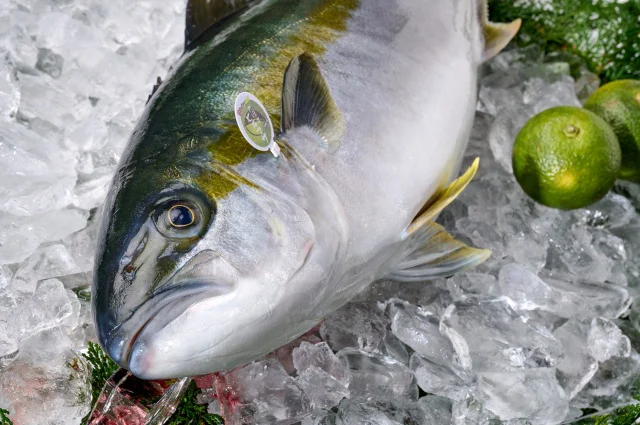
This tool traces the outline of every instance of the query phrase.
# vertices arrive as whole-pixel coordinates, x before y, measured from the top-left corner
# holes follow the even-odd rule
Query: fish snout
[[[147,295],[138,300],[138,304],[128,318],[122,316],[119,321],[113,310],[108,308],[96,310],[95,318],[99,339],[104,349],[117,364],[129,370],[137,376],[144,379],[158,354],[154,342],[154,337],[174,320],[192,306],[204,300],[219,297],[233,292],[238,286],[238,275],[235,268],[211,250],[204,250],[195,255],[170,278]],[[149,287],[138,281],[139,275],[130,284]]]

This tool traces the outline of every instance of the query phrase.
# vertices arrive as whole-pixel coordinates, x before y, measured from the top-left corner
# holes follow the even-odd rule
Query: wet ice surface
[[[629,402],[640,368],[640,303],[628,308],[639,293],[640,186],[621,183],[599,203],[580,211],[562,212],[539,206],[525,196],[511,174],[511,147],[518,130],[534,114],[556,105],[576,105],[595,89],[593,74],[572,70],[560,57],[544,58],[536,48],[504,52],[483,68],[476,120],[463,167],[480,155],[482,167],[469,187],[438,219],[459,239],[493,250],[494,254],[483,266],[451,278],[422,283],[378,282],[352,302],[326,319],[317,329],[260,360],[235,370],[195,381],[204,389],[199,398],[213,412],[223,413],[228,423],[377,424],[555,424],[577,417],[584,408],[606,409]],[[88,304],[82,289],[90,283],[97,216],[119,156],[157,76],[163,76],[182,50],[183,0],[130,2],[16,0],[0,6],[0,210],[0,407],[8,409],[15,424],[77,424],[89,410],[88,368],[77,355],[94,336]]]
[[[74,1],[17,0],[0,3],[0,209],[0,407],[10,411],[14,424],[77,424],[89,412],[91,395],[87,369],[78,353],[86,347],[87,340],[95,340],[87,299],[80,299],[75,293],[90,284],[98,212],[119,157],[157,77],[166,75],[168,68],[181,53],[184,25],[184,2],[180,0],[157,0],[144,2],[83,0]]]

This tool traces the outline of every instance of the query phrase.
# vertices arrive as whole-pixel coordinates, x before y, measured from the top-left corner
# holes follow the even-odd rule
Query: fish
[[[105,202],[98,234],[92,291],[93,316],[99,343],[114,361],[141,379],[164,379],[208,374],[248,363],[303,335],[378,279],[418,282],[450,275],[482,263],[491,253],[458,241],[434,220],[460,194],[475,174],[478,160],[458,177],[475,112],[479,65],[508,45],[521,23],[490,23],[485,0],[188,0],[184,52],[164,80],[159,79],[120,159]],[[248,129],[261,134],[274,127],[272,140],[245,138],[234,106],[241,93],[250,93],[260,103],[247,119]]]

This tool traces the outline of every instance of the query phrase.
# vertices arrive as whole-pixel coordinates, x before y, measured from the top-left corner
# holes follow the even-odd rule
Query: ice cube
[[[610,191],[603,199],[585,208],[574,211],[575,218],[587,226],[614,229],[622,227],[626,225],[632,220],[635,215],[635,210],[630,200],[623,196]]]
[[[389,314],[391,318],[391,328],[393,332],[399,339],[410,347],[423,357],[435,363],[447,365],[454,361],[454,352],[451,343],[445,336],[441,334],[439,329],[440,321],[439,317],[430,312],[422,310],[408,303],[395,302],[389,305]]]
[[[497,279],[493,276],[486,274],[468,272],[466,273],[458,273],[447,280],[447,287],[454,297],[456,299],[461,299],[469,295],[474,295],[483,294],[497,297],[501,295],[500,289],[497,284]]]
[[[581,103],[584,103],[591,95],[594,92],[600,87],[600,80],[598,76],[594,73],[590,72],[585,69],[581,71],[580,75],[576,81],[575,91]]]
[[[423,411],[412,403],[370,402],[365,403],[351,400],[345,400],[339,405],[335,425],[395,425],[418,424],[426,424]]]
[[[469,396],[464,399],[458,401],[453,404],[452,413],[452,425],[477,425],[500,424],[501,422],[495,414],[485,408],[481,402],[472,396]]]
[[[441,365],[433,363],[423,358],[416,353],[413,353],[410,359],[410,368],[414,373],[419,387],[425,392],[449,398],[455,400],[460,400],[466,398],[469,394],[473,393],[476,387],[476,378],[475,374],[456,365]]]
[[[312,364],[297,376],[296,381],[310,400],[312,406],[316,409],[327,409],[337,405],[343,398],[349,398],[350,393],[347,386],[337,380],[324,370]]]
[[[495,227],[483,222],[479,222],[473,221],[468,218],[462,218],[456,222],[456,227],[459,232],[470,239],[475,246],[480,246],[493,251],[493,256],[497,258],[503,258],[506,254],[502,236],[496,231]]]
[[[37,69],[49,75],[54,78],[57,78],[61,75],[64,61],[64,58],[60,55],[47,48],[39,48],[36,65],[36,69]]]
[[[388,330],[383,340],[383,344],[379,351],[386,356],[392,357],[404,364],[408,366],[409,359],[409,355],[408,351],[406,347],[401,340],[396,337],[390,330]]]
[[[18,109],[20,101],[20,89],[14,64],[9,60],[8,53],[2,49],[0,49],[0,118],[7,120],[14,117]]]
[[[94,214],[91,220],[85,228],[64,238],[61,242],[75,265],[73,269],[67,269],[64,276],[68,276],[74,274],[80,274],[93,271],[93,263],[95,254],[99,214]],[[82,279],[82,283],[86,285],[86,279]]]
[[[513,147],[516,137],[522,128],[526,123],[534,114],[530,107],[523,104],[520,98],[509,102],[509,104],[496,110],[498,114],[490,129],[489,136],[489,144],[494,157],[497,163],[501,165],[505,171],[512,173],[512,159]]]
[[[43,330],[54,328],[61,326],[66,326],[69,330],[78,326],[79,321],[80,307],[78,299],[73,292],[66,290],[61,282],[56,279],[50,279],[40,282],[36,291],[32,298],[27,302],[19,306],[15,314],[13,326],[18,332],[19,337],[23,339]]]
[[[575,92],[575,83],[572,77],[568,75],[561,75],[558,80],[550,84],[546,81],[540,78],[532,78],[525,83],[525,90],[523,96],[524,102],[528,105],[532,105],[534,114],[537,114],[547,109],[559,106],[581,106]]]
[[[608,360],[612,357],[628,357],[631,353],[631,346],[629,338],[622,334],[621,330],[611,321],[601,317],[597,317],[592,319],[587,341],[590,355],[600,362],[604,362]]]
[[[293,349],[293,363],[298,373],[302,373],[310,367],[316,367],[327,373],[331,377],[346,387],[349,385],[350,375],[348,370],[327,344],[323,342],[316,344],[312,344],[308,342],[302,342],[298,347]]]
[[[617,317],[628,307],[629,295],[626,289],[612,284],[592,284],[573,279],[573,282],[566,282],[558,278],[550,278],[541,279],[527,267],[517,264],[509,264],[500,269],[499,280],[502,293],[514,301],[519,310],[529,310],[538,309],[548,311],[562,317],[591,317],[596,316]]]
[[[505,72],[511,73],[525,67],[541,63],[545,54],[539,45],[535,43],[520,49],[506,49],[489,61],[485,66],[490,69],[490,74]]]
[[[11,56],[15,61],[17,66],[29,70],[34,69],[37,58],[37,46],[35,41],[22,26],[14,24],[10,29],[10,38],[11,42],[10,49]],[[29,21],[31,16],[25,11],[21,13],[15,13],[12,18],[19,23],[22,20]]]
[[[444,284],[438,284],[442,281],[418,282],[401,282],[385,280],[375,282],[356,298],[358,302],[384,302],[392,299],[403,300],[423,307],[437,314],[442,304],[448,305],[446,298],[450,297],[449,293]],[[376,313],[378,313],[379,309],[375,309]]]
[[[90,210],[99,206],[102,204],[106,195],[113,176],[110,170],[103,174],[99,172],[90,178],[85,180],[74,188],[74,193],[76,198],[73,204],[82,209]]]
[[[75,262],[63,244],[54,244],[39,249],[20,265],[13,278],[11,283],[13,291],[30,294],[34,291],[38,281],[45,279],[63,276],[73,274],[80,271]]]
[[[13,123],[5,123],[0,128],[0,176],[3,180],[2,197],[0,204],[0,210],[14,215],[25,216],[38,214],[55,209],[60,209],[70,204],[73,200],[72,191],[76,183],[75,160],[73,155],[60,149],[57,143],[48,141],[21,125]]]
[[[218,398],[221,403],[221,410],[226,421],[231,424],[259,424],[267,422],[273,423],[292,424],[312,413],[311,403],[296,381],[288,375],[281,364],[276,359],[267,359],[262,361],[255,362],[235,370],[219,378],[217,383],[218,391]]]
[[[606,409],[617,406],[634,402],[633,396],[637,394],[637,378],[640,371],[640,357],[637,353],[633,352],[629,357],[613,357],[599,365],[598,371],[591,380],[580,393],[576,396],[576,400],[582,402],[585,406],[600,409]]]
[[[418,397],[418,387],[412,372],[408,367],[392,358],[351,348],[345,348],[336,354],[347,367],[351,375],[351,380],[349,388],[353,400],[397,400],[402,401],[411,400],[415,401]]]
[[[613,261],[596,250],[592,243],[593,237],[589,230],[583,226],[563,220],[559,220],[555,222],[549,222],[550,226],[546,230],[550,244],[549,257],[553,257],[549,260],[549,264],[557,264],[556,268],[561,270],[564,268],[576,276],[595,282],[604,282],[610,279]]]
[[[374,351],[379,347],[386,331],[386,324],[381,315],[379,310],[374,304],[366,303],[349,303],[346,306],[335,312],[325,319],[320,328],[320,334],[322,338],[335,352],[347,347],[353,347],[360,348],[366,351]]]
[[[300,425],[336,425],[337,415],[333,410],[317,410],[311,415],[306,417],[301,421]]]
[[[317,333],[317,327],[316,327],[288,344],[280,347],[267,355],[268,358],[275,358],[282,364],[286,372],[290,375],[294,375],[296,370],[293,358],[294,351],[301,343],[306,342],[313,344],[316,344],[322,342]]]
[[[58,240],[85,227],[89,213],[85,211],[74,209],[63,209],[28,217],[22,217],[0,212],[0,264],[8,264],[21,262],[34,252],[41,243]]]
[[[0,373],[0,405],[10,409],[14,423],[28,425],[55,425],[65,423],[78,423],[89,411],[91,395],[88,370],[79,354],[74,351],[71,342],[60,329],[51,329],[34,335],[22,344],[18,356]]]
[[[590,321],[586,320],[580,320],[573,318],[554,331],[554,335],[563,345],[565,353],[565,357],[557,366],[557,378],[560,384],[564,389],[569,398],[573,399],[591,379],[598,370],[598,362],[594,357],[589,354],[587,340],[591,325]]]
[[[522,418],[529,418],[534,423],[543,425],[560,423],[568,413],[569,407],[569,399],[564,391],[557,381],[554,368],[537,368],[513,372],[484,372],[478,374],[478,395],[484,406],[503,420]]]
[[[442,329],[452,342],[462,364],[466,364],[465,358],[469,357],[474,371],[486,371],[511,370],[523,368],[534,368],[555,366],[563,356],[562,346],[553,336],[549,330],[539,325],[526,321],[514,308],[513,302],[507,298],[492,299],[482,298],[470,298],[466,301],[455,301],[446,311],[442,320]]]
[[[452,401],[448,398],[432,395],[427,395],[427,396],[420,398],[417,403],[418,407],[425,413],[425,424],[451,424],[452,416]]]
[[[20,116],[29,121],[36,119],[44,121],[60,129],[73,125],[80,116],[75,116],[74,113],[82,100],[77,98],[71,93],[65,91],[52,78],[47,75],[33,75],[20,73],[19,77],[21,84],[21,91],[22,93],[19,111]]]

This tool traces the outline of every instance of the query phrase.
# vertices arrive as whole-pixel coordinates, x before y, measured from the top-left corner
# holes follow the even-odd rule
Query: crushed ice
[[[600,202],[586,209],[566,213],[541,207],[525,196],[511,174],[512,143],[518,131],[532,115],[556,105],[579,105],[598,85],[597,77],[582,69],[575,75],[561,55],[544,56],[537,47],[504,52],[483,68],[475,126],[465,161],[481,156],[479,175],[438,220],[461,239],[493,250],[494,255],[483,265],[470,272],[428,283],[404,284],[382,280],[308,334],[256,362],[227,373],[195,380],[203,390],[199,400],[226,417],[229,423],[375,424],[379,425],[420,424],[555,424],[577,418],[585,408],[606,409],[629,402],[640,366],[640,304],[631,304],[639,293],[640,273],[636,260],[640,251],[640,188],[623,182]],[[0,223],[0,406],[9,410],[15,425],[77,423],[89,410],[90,392],[87,367],[77,355],[94,336],[85,290],[91,279],[96,218],[118,158],[157,76],[163,76],[180,54],[183,30],[183,1],[18,0],[0,5]]]

